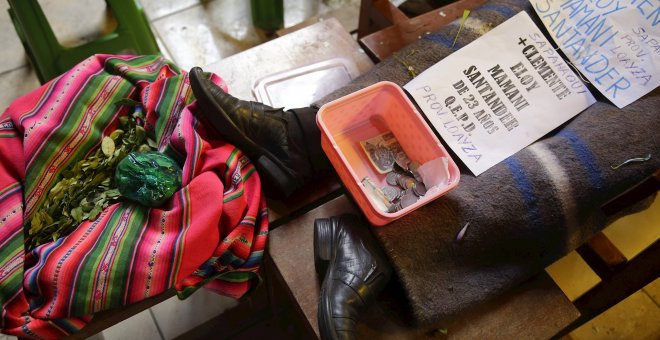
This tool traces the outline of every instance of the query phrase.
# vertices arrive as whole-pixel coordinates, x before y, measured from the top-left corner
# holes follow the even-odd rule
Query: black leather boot
[[[233,144],[246,154],[255,166],[262,180],[262,186],[266,195],[272,198],[282,198],[287,197],[323,168],[327,168],[325,157],[320,146],[320,132],[315,123],[315,109],[283,111],[257,102],[240,100],[228,94],[206,77],[201,68],[195,67],[188,73],[193,93],[198,101],[199,111],[229,143]]]
[[[315,266],[317,272],[323,279],[318,310],[319,329],[322,339],[354,339],[357,320],[360,316],[375,299],[377,295],[385,286],[390,278],[392,269],[382,250],[371,235],[366,224],[353,215],[346,214],[340,216],[315,220],[314,237]]]

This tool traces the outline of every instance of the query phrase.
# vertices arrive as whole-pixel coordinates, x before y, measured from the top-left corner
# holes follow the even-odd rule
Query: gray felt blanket
[[[620,110],[600,96],[598,102],[561,127],[477,177],[473,176],[461,163],[461,181],[453,192],[388,225],[372,229],[389,257],[402,284],[416,322],[420,324],[436,323],[492,298],[527,279],[581,244],[591,235],[612,222],[600,210],[601,205],[647,177],[660,167],[660,150],[656,136],[660,130],[660,93],[658,89]],[[404,60],[419,73],[515,14],[524,10],[542,27],[527,0],[492,0],[473,12],[455,47],[450,48],[459,26],[456,22],[428,35],[397,53],[398,58],[389,58],[376,65],[371,71],[323,99],[319,105],[382,80],[388,80],[403,85],[412,79],[400,60]],[[630,158],[643,156],[651,153],[651,161],[627,165],[615,171],[609,166]],[[468,222],[469,226],[462,241],[455,241],[457,233]]]

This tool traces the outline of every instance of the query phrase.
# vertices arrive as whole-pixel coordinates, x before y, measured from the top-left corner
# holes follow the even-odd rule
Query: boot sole
[[[320,269],[323,274],[318,274],[323,276],[320,293],[320,297],[317,312],[317,318],[321,340],[332,340],[347,339],[346,334],[340,336],[335,328],[334,321],[333,310],[330,297],[328,295],[328,288],[331,278],[327,273],[334,270],[335,265],[332,252],[332,239],[334,234],[332,226],[334,218],[316,220],[320,223],[315,221],[315,259],[321,266],[317,268],[317,274]],[[355,334],[355,329],[350,333]],[[316,235],[323,235],[317,238]],[[321,243],[321,247],[316,246]],[[343,330],[344,334],[348,330]],[[320,230],[320,234],[316,233]],[[353,339],[355,336],[349,337]]]
[[[200,83],[207,78],[197,79],[197,75],[189,78],[191,86],[195,92],[203,94],[203,96],[196,97],[202,113],[215,129],[231,143],[244,152],[256,167],[260,177],[264,177],[262,184],[264,191],[271,197],[276,198],[289,196],[297,186],[298,180],[280,160],[267,150],[259,146],[255,143],[237,127],[225,111],[214,103],[212,94],[209,89]],[[194,72],[191,70],[190,75]]]
[[[318,276],[323,281],[326,275],[328,268],[328,266],[332,256],[333,230],[333,223],[331,218],[321,218],[314,221],[314,253],[315,269]]]
[[[318,276],[322,280],[319,304],[317,314],[320,335],[322,340],[337,339],[337,335],[334,331],[334,327],[330,323],[332,310],[327,295],[328,278],[326,274],[329,266],[332,254],[332,239],[333,231],[331,218],[322,218],[314,220],[314,253],[315,269]]]
[[[322,288],[321,292],[321,296],[317,315],[319,328],[319,332],[322,340],[334,340],[339,338],[334,327],[331,323],[332,317],[330,314],[332,313],[332,309],[328,298],[326,292]],[[326,285],[326,280],[324,280],[322,287]]]

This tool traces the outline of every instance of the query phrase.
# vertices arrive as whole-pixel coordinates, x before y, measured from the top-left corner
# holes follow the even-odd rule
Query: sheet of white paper
[[[596,102],[585,86],[553,48],[548,49],[549,43],[526,12],[521,12],[476,40],[457,51],[420,74],[404,87],[412,96],[442,138],[476,176],[530,144]]]
[[[601,93],[613,102],[617,107],[621,108],[636,100],[660,85],[660,1],[656,0],[529,0],[550,33],[553,39],[571,61]]]

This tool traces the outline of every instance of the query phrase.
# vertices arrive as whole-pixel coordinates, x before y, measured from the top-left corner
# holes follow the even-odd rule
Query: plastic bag
[[[133,152],[128,155],[119,163],[115,172],[115,182],[119,190],[124,197],[143,205],[153,207],[161,205],[173,195],[181,186],[181,181],[182,171],[179,165],[173,159],[159,152],[147,152],[143,153]]]

